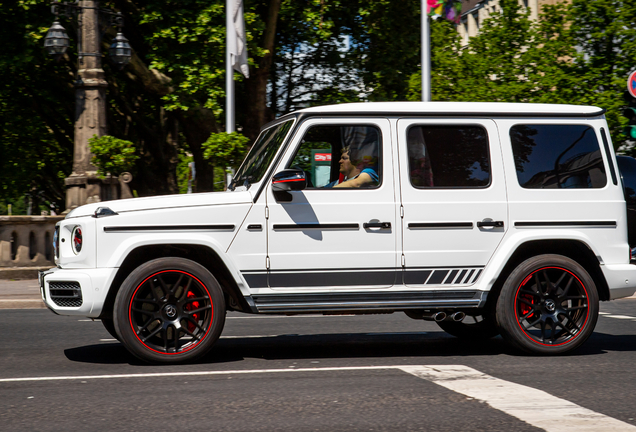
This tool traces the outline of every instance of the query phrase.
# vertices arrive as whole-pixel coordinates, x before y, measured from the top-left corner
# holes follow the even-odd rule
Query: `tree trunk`
[[[180,123],[183,125],[183,132],[186,138],[189,148],[192,153],[196,171],[196,192],[209,192],[214,190],[213,161],[206,160],[203,156],[202,144],[207,140],[212,133],[218,133],[218,127],[214,115],[210,110],[202,108],[179,112]]]
[[[276,31],[278,16],[281,5],[281,0],[271,0],[268,11],[263,41],[263,47],[267,52],[258,62],[258,68],[250,67],[250,78],[245,80],[246,95],[249,102],[246,105],[246,118],[243,133],[253,141],[257,138],[259,132],[261,127],[268,122],[274,119],[273,111],[267,105],[267,84],[274,55]]]

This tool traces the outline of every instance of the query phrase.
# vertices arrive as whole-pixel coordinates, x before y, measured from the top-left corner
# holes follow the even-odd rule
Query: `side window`
[[[626,156],[617,156],[617,162],[623,181],[625,199],[628,205],[636,205],[636,159]]]
[[[309,128],[303,137],[297,151],[287,168],[299,168],[305,171],[308,181],[308,188],[377,188],[381,183],[381,132],[376,126],[358,125],[317,125]]]
[[[488,137],[486,130],[482,126],[468,125],[425,125],[410,127],[407,132],[407,140],[410,182],[415,188],[481,188],[486,187],[490,184],[491,178]]]
[[[607,178],[598,141],[593,127],[586,125],[516,125],[509,129],[518,181],[521,187],[531,189],[556,188],[602,188],[607,184]]]

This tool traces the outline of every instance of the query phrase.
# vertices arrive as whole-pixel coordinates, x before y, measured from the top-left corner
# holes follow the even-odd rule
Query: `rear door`
[[[403,281],[407,286],[439,288],[469,286],[477,282],[508,228],[506,189],[498,133],[495,123],[488,119],[453,120],[437,119],[399,119],[398,124],[401,195],[404,216],[402,225],[404,265]]]

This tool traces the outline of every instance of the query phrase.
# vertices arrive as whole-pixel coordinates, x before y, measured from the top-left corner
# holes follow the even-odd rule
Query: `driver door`
[[[268,212],[267,229],[268,260],[269,264],[268,283],[271,289],[285,289],[310,288],[316,290],[386,288],[395,284],[398,259],[396,246],[397,212],[394,172],[389,120],[373,118],[356,119],[309,119],[301,125],[276,172],[289,168],[301,168],[306,174],[309,183],[305,190],[287,192],[283,199],[274,192],[270,183],[267,188],[266,195]],[[358,188],[329,188],[329,183],[341,181],[340,162],[342,151],[346,146],[351,150],[360,171],[376,170],[378,181]]]

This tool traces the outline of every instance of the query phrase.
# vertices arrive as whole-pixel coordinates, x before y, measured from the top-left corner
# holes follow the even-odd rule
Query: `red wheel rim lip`
[[[132,320],[132,305],[137,291],[151,278],[163,273],[175,272],[184,274],[192,278],[197,281],[207,294],[210,301],[211,308],[210,309],[210,323],[212,323],[214,318],[214,309],[211,296],[205,284],[204,284],[195,276],[185,271],[179,270],[164,270],[152,274],[143,280],[136,288],[131,297],[128,313],[129,317],[129,323],[135,336],[143,346],[152,351],[164,355],[180,355],[193,349],[201,343],[207,336],[212,325],[210,325],[201,339],[195,344],[179,352],[171,353],[159,351],[150,347],[140,339],[135,330]]]
[[[543,346],[552,347],[561,346],[570,343],[581,334],[587,323],[589,316],[589,296],[585,286],[578,277],[571,271],[561,267],[552,266],[548,267],[543,267],[533,271],[525,278],[516,290],[514,303],[515,319],[517,324],[524,334],[533,342]],[[528,334],[519,321],[519,318],[517,308],[517,300],[521,289],[532,277],[536,272],[548,269],[555,269],[564,271],[573,276],[583,289],[588,306],[586,310],[586,315],[583,324],[580,326],[581,330],[572,337],[558,344],[548,344],[537,341],[535,338]]]

